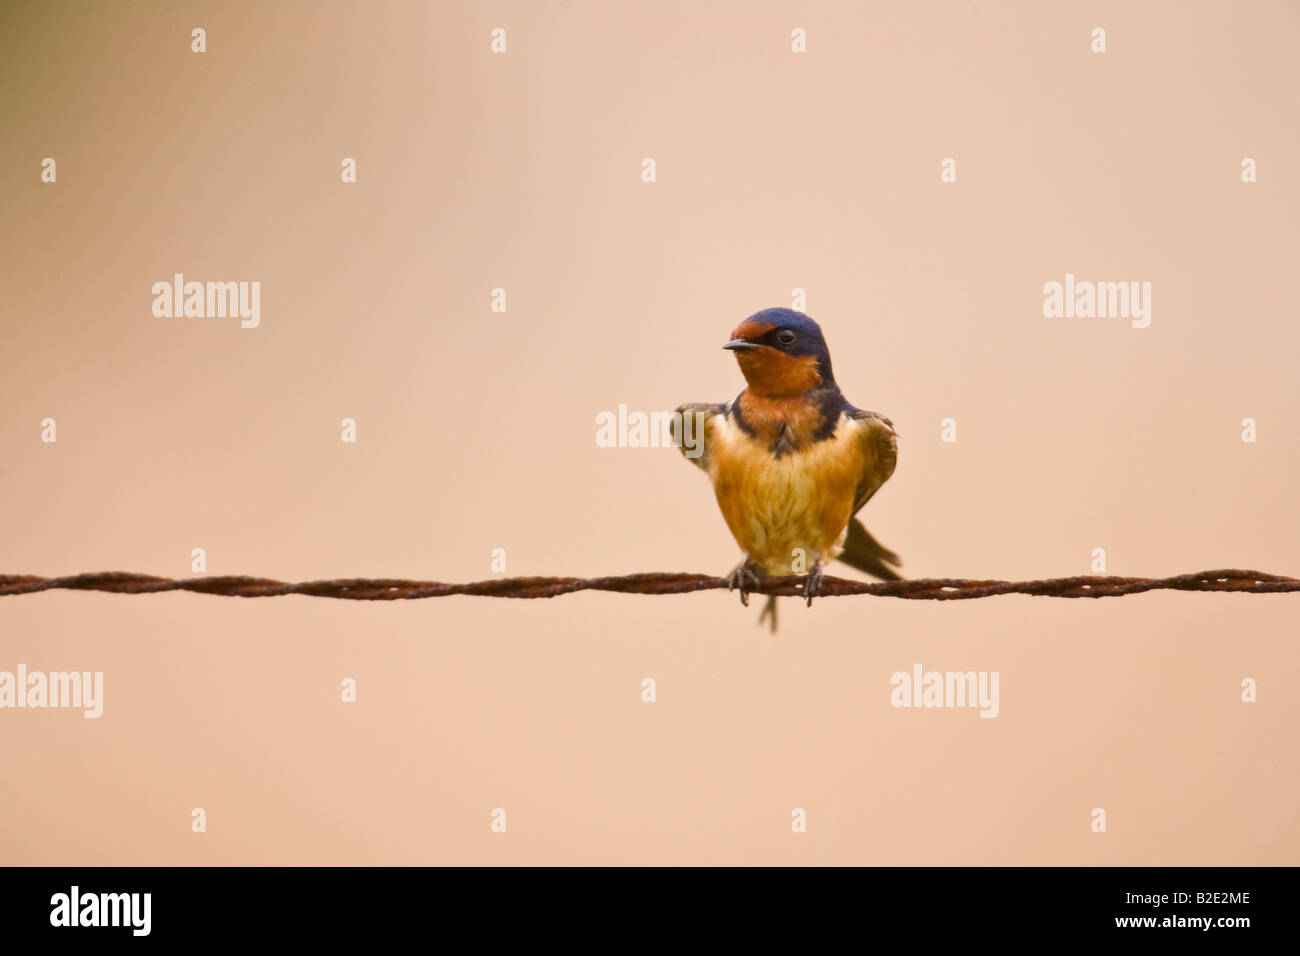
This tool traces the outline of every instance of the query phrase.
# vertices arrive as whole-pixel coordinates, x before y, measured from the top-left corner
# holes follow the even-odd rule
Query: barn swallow
[[[851,406],[835,382],[828,349],[818,323],[802,313],[781,307],[757,312],[739,325],[723,348],[733,351],[748,387],[727,404],[684,404],[673,418],[674,440],[691,461],[708,473],[723,517],[744,556],[727,580],[745,605],[758,577],[807,572],[802,594],[809,605],[820,590],[826,563],[835,558],[885,581],[899,579],[900,557],[877,542],[855,516],[895,470],[897,455],[896,433],[889,418]],[[770,613],[775,631],[775,597],[771,595],[760,621]]]

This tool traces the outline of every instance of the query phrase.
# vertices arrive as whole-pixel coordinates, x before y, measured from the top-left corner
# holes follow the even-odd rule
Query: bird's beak
[[[723,346],[724,349],[736,351],[747,351],[762,348],[762,345],[743,339],[738,338],[730,341]]]

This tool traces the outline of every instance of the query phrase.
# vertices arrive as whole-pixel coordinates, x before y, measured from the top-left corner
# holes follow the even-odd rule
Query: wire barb
[[[457,584],[399,579],[340,579],[293,583],[247,576],[223,576],[177,579],[127,572],[98,572],[51,578],[29,575],[0,575],[0,597],[59,589],[100,591],[124,594],[145,594],[172,591],[189,591],[219,596],[270,597],[292,594],[352,600],[404,600],[463,595],[524,599],[547,598],[587,590],[654,595],[686,593],[728,588],[728,579],[704,574],[651,572],[584,579],[569,577],[516,577]],[[868,582],[832,577],[824,578],[818,597],[868,595],[916,600],[963,600],[1011,594],[1073,598],[1113,597],[1159,590],[1265,593],[1300,592],[1300,579],[1250,570],[1223,569],[1159,578],[1084,576],[1017,582],[996,580],[932,579]],[[800,596],[803,577],[760,578],[753,593],[782,596]]]

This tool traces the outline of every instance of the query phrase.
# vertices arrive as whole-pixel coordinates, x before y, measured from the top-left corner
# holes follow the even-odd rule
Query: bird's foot
[[[813,598],[819,594],[825,576],[820,560],[809,571],[802,590],[802,594],[806,601],[807,606],[811,606]]]
[[[742,606],[748,606],[748,598],[750,591],[757,587],[759,582],[750,565],[748,559],[741,562],[731,573],[727,578],[728,590],[739,590]]]

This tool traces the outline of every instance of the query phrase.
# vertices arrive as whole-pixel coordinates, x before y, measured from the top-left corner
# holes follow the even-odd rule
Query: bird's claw
[[[824,578],[824,573],[820,562],[812,567],[807,576],[802,591],[802,595],[806,600],[806,605],[810,607],[812,603],[813,598],[819,594]]]
[[[739,590],[742,606],[748,606],[748,598],[750,591],[756,588],[759,583],[758,578],[749,567],[747,562],[741,562],[731,573],[727,579],[728,590]]]

